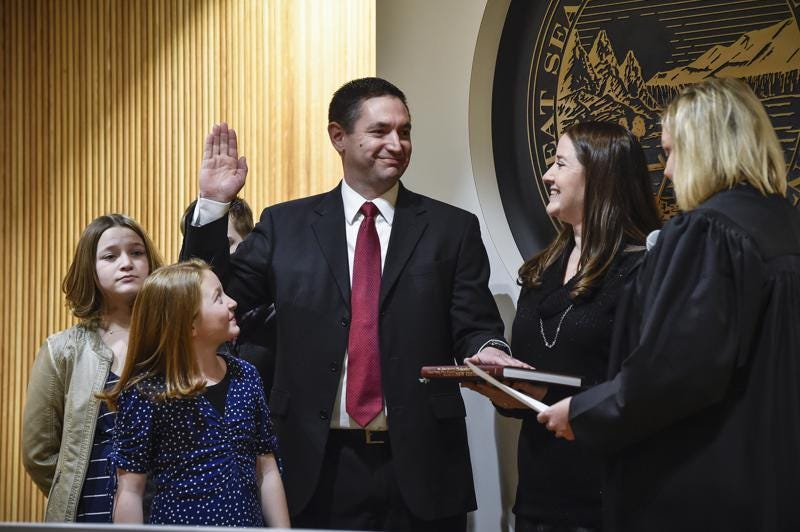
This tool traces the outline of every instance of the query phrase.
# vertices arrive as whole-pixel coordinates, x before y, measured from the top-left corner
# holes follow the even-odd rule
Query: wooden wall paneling
[[[12,220],[11,206],[13,195],[13,183],[10,177],[17,171],[16,162],[11,151],[11,143],[0,142],[0,155],[7,164],[1,165],[3,197],[2,221],[3,249],[10,249]],[[3,315],[9,315],[13,306],[10,295],[12,283],[10,282],[11,272],[13,268],[13,253],[3,253],[3,272],[1,284],[3,291]],[[3,64],[4,72],[13,72],[14,63],[12,59],[9,44],[14,35],[14,22],[10,14],[3,13]],[[3,375],[9,375],[11,362],[10,339],[13,323],[3,319],[2,334],[3,343],[1,352],[0,369]],[[5,420],[13,407],[13,395],[7,387],[0,385],[0,411]],[[10,75],[3,78],[3,99],[11,99],[14,95]],[[3,475],[0,479],[0,488],[5,493],[11,493],[11,475]],[[10,442],[9,426],[0,423],[0,441]],[[10,132],[14,125],[11,121],[10,113],[2,109],[3,122]],[[10,446],[4,446],[0,451],[0,461],[10,461]],[[6,510],[12,501],[8,500],[0,501],[0,510]]]
[[[213,123],[226,119],[240,134],[240,153],[247,156],[251,174],[243,194],[257,215],[267,205],[330,189],[341,178],[337,154],[330,148],[325,129],[327,106],[332,91],[348,79],[374,74],[374,0],[137,0],[7,0],[0,4],[0,120],[6,131],[0,146],[0,244],[3,250],[0,289],[0,481],[0,520],[41,520],[45,501],[20,464],[21,415],[33,356],[48,335],[75,323],[65,306],[60,287],[82,228],[97,215],[113,211],[129,213],[146,228],[167,261],[176,259],[180,243],[178,221],[185,207],[197,194],[196,179],[204,136]]]
[[[4,208],[0,212],[2,248],[9,249],[10,243],[11,212],[9,207],[12,183],[10,177],[16,170],[8,148],[10,143],[0,142],[0,159],[8,163],[0,166],[0,199]],[[8,43],[14,28],[9,14],[4,11],[0,16],[0,40],[2,48],[2,55],[0,59],[4,72],[11,72],[12,62],[9,58]],[[12,305],[8,296],[10,289],[11,253],[2,253],[2,274],[0,278],[0,288],[2,288],[2,306],[3,316],[10,315]],[[8,343],[5,339],[10,337],[11,320],[4,320],[0,324],[2,345],[0,349],[0,370],[4,376],[10,372],[11,354]],[[0,386],[0,413],[4,419],[12,407],[12,395],[6,387]],[[2,81],[2,92],[3,100],[10,99],[12,95],[9,80],[10,76],[6,75]],[[4,493],[10,493],[10,475],[3,475],[0,479],[0,489]],[[9,426],[0,423],[0,441],[10,442]],[[4,445],[0,450],[0,461],[7,464],[10,460],[10,446]],[[5,106],[0,106],[0,117],[10,131],[12,125]],[[6,511],[11,501],[3,499],[0,503],[0,511]]]

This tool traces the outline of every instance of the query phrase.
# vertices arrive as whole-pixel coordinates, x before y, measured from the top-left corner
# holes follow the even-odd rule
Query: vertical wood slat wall
[[[196,179],[204,136],[215,121],[226,120],[239,132],[241,154],[247,155],[250,172],[244,195],[256,214],[266,205],[330,189],[340,179],[340,163],[325,134],[327,104],[333,91],[348,79],[375,74],[375,8],[373,0],[4,0],[0,4],[0,123],[4,129],[0,143],[0,249],[2,253],[0,342],[0,521],[41,520],[45,501],[27,477],[20,460],[21,418],[30,367],[37,349],[47,335],[73,324],[59,288],[82,228],[97,215],[109,212],[127,212],[146,228],[167,260],[176,259],[180,242],[178,222],[185,206],[197,195]]]

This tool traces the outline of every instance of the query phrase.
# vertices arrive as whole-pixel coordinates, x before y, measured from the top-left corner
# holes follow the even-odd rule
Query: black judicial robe
[[[630,291],[620,306],[612,352],[617,371],[611,380],[574,397],[570,409],[571,424],[577,440],[608,452],[609,461],[604,506],[606,528],[613,531],[684,530],[800,530],[800,289],[800,216],[782,196],[765,197],[749,186],[743,185],[718,193],[691,212],[681,214],[665,225],[654,248],[646,255],[636,276],[629,283]]]

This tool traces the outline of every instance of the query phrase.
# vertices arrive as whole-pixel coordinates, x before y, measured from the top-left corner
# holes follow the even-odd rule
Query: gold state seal
[[[646,153],[653,181],[654,193],[667,219],[677,212],[670,184],[663,176],[664,157],[660,145],[660,111],[684,87],[711,77],[736,77],[746,80],[762,101],[772,121],[786,157],[792,203],[800,208],[800,162],[797,157],[800,140],[800,31],[798,27],[799,0],[760,0],[732,2],[635,0],[555,0],[536,2],[512,0],[502,34],[495,75],[493,103],[493,136],[499,187],[511,228],[523,256],[529,256],[551,235],[553,226],[544,221],[545,229],[530,229],[531,225],[544,222],[541,212],[548,196],[540,177],[553,162],[557,140],[565,128],[578,121],[601,120],[617,122],[631,130],[639,138]],[[535,206],[519,196],[530,193],[539,203]]]

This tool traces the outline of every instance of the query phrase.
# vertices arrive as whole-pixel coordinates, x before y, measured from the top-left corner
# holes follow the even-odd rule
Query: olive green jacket
[[[49,337],[40,349],[31,372],[23,418],[22,453],[23,465],[35,483],[48,497],[45,515],[45,521],[74,521],[92,447],[100,403],[94,394],[103,390],[113,359],[113,353],[102,341],[96,332],[80,324]]]

